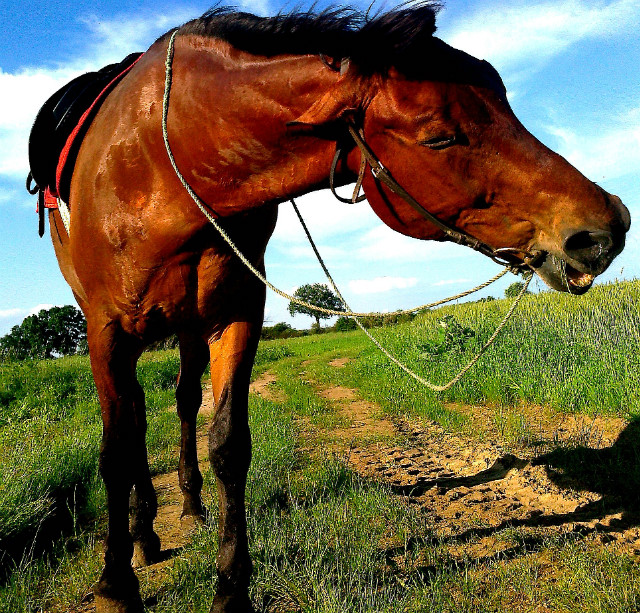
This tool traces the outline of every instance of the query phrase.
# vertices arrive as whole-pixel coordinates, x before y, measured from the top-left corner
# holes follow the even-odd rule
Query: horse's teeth
[[[587,274],[583,274],[577,279],[571,279],[571,282],[574,286],[583,287],[590,285],[593,282],[594,278],[592,275]]]

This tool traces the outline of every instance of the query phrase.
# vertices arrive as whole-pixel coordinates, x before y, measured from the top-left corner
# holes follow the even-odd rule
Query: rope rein
[[[494,342],[513,314],[518,304],[526,292],[534,274],[530,273],[526,278],[521,290],[503,319],[491,336],[478,352],[450,381],[443,385],[437,385],[425,379],[410,369],[387,350],[364,326],[360,321],[357,315],[350,315],[365,334],[388,359],[414,379],[432,391],[443,392],[449,389],[459,381],[478,361],[484,353]],[[293,198],[291,202],[312,248],[329,282],[337,296],[343,303],[347,309],[349,308],[328,270],[317,248]],[[500,276],[504,275],[508,271],[503,271]]]
[[[441,392],[450,389],[479,360],[482,355],[495,340],[510,318],[528,287],[533,274],[528,275],[521,291],[498,327],[476,356],[449,382],[442,386],[433,384],[409,369],[383,347],[365,328],[358,318],[381,316],[385,313],[374,312],[362,313],[351,311],[332,278],[313,241],[305,223],[294,201],[291,202],[317,258],[336,294],[345,306],[345,311],[324,308],[304,301],[281,290],[268,281],[264,275],[248,260],[221,226],[207,206],[194,191],[180,171],[170,147],[167,124],[172,78],[172,69],[175,40],[178,30],[172,33],[168,45],[165,66],[165,83],[162,112],[162,134],[168,157],[177,177],[196,205],[246,267],[268,288],[278,295],[294,303],[325,314],[352,317],[367,336],[382,352],[389,359],[406,373],[431,390]],[[483,289],[499,279],[512,270],[512,266],[507,266],[504,270],[485,282],[472,289],[448,298],[401,311],[393,312],[397,315],[407,314],[441,305],[464,297]]]
[[[167,123],[172,77],[172,67],[174,51],[174,42],[177,32],[176,30],[170,38],[165,65],[166,69],[165,88],[162,113],[162,131],[164,143],[169,159],[176,174],[182,185],[203,214],[248,269],[264,284],[277,295],[297,304],[328,315],[355,317],[377,317],[385,314],[377,312],[362,312],[342,311],[324,308],[302,300],[281,290],[269,282],[263,274],[242,254],[233,241],[217,221],[207,206],[194,191],[180,171],[175,160],[169,143]],[[395,312],[398,315],[408,314],[434,307],[462,298],[485,288],[502,277],[510,271],[508,267],[487,281],[471,289],[448,298],[434,302]]]

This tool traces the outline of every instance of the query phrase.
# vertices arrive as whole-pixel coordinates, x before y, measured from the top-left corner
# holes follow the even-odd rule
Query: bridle
[[[352,198],[348,200],[337,194],[335,187],[335,176],[338,163],[344,152],[339,144],[331,165],[329,180],[330,188],[335,197],[346,203],[355,203],[360,202],[366,198],[365,194],[359,195],[367,165],[370,167],[372,175],[377,182],[382,184],[390,191],[398,196],[430,223],[438,228],[453,242],[470,248],[488,257],[495,262],[508,268],[515,273],[523,273],[534,268],[546,255],[543,251],[528,251],[518,248],[494,248],[460,229],[454,227],[441,220],[426,209],[401,186],[384,166],[366,142],[361,132],[352,122],[348,121],[346,126],[351,137],[361,153],[361,162],[358,177]]]

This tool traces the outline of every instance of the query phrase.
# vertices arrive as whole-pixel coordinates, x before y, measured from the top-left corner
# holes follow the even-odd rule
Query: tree
[[[337,320],[334,325],[334,329],[337,331],[349,331],[357,329],[357,324],[355,320],[350,317],[340,316]]]
[[[309,303],[323,308],[341,311],[345,311],[345,307],[338,297],[324,284],[314,283],[316,284],[307,284],[300,287],[294,292],[294,296]],[[290,302],[289,307],[289,312],[293,317],[297,313],[308,315],[316,319],[316,326],[320,329],[320,319],[328,319],[332,315],[316,311],[308,307],[300,305],[294,302]]]
[[[524,282],[516,281],[507,287],[505,291],[505,298],[513,298],[517,297],[522,290],[524,286]],[[529,294],[531,293],[528,289],[525,293]]]
[[[261,339],[270,340],[280,338],[289,338],[298,335],[298,331],[293,329],[291,325],[285,322],[280,322],[271,327],[263,326],[261,334]]]
[[[0,339],[0,355],[19,360],[30,358],[40,358],[47,359],[57,356],[69,355],[84,352],[86,347],[86,322],[81,312],[70,304],[62,307],[54,307],[47,310],[43,309],[37,314],[29,316],[19,325],[13,327],[9,333]]]

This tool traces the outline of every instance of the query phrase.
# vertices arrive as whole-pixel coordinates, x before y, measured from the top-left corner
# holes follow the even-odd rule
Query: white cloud
[[[366,202],[352,205],[341,203],[335,199],[329,190],[320,190],[296,199],[296,203],[314,240],[327,238],[342,233],[371,228],[381,223]],[[274,243],[289,246],[292,242],[299,243],[307,243],[306,237],[299,221],[291,205],[285,202],[280,205],[277,226],[272,239]]]
[[[20,325],[26,317],[37,314],[42,310],[48,310],[55,306],[64,306],[61,304],[56,304],[42,303],[29,308],[12,308],[0,309],[0,337],[6,333],[15,325]]]
[[[293,267],[300,263],[300,260],[306,260],[310,259],[317,262],[316,257],[310,245],[295,245],[285,248],[281,247],[279,251],[286,258],[287,264]],[[327,245],[316,245],[316,246],[322,257],[325,262],[333,261],[338,263],[349,254],[344,249]]]
[[[0,192],[0,204],[10,203],[12,204],[21,199],[16,190],[12,189]]]
[[[24,309],[16,308],[9,309],[4,309],[0,310],[0,320],[5,319],[14,319],[24,313],[25,313]]]
[[[460,278],[458,279],[443,280],[430,284],[434,287],[438,287],[466,283],[470,283],[472,280],[465,278]]]
[[[588,2],[584,0],[563,0],[554,2],[526,4],[519,3],[509,6],[502,2],[488,5],[465,19],[458,19],[456,23],[443,31],[443,38],[453,46],[462,49],[475,56],[489,60],[501,70],[522,68],[522,62],[540,64],[579,41],[588,38],[600,38],[634,31],[640,22],[640,4],[635,0],[615,0],[611,2]]]
[[[401,235],[381,223],[368,232],[358,241],[358,245],[352,251],[353,256],[365,262],[399,260],[423,263],[427,265],[432,261],[464,256],[468,254],[468,249],[449,243],[441,243],[433,241],[424,241]]]
[[[602,127],[596,131],[591,131],[587,134],[581,134],[561,126],[555,125],[547,126],[547,131],[557,138],[557,151],[584,174],[595,181],[610,180],[640,170],[640,107],[623,112],[612,118],[608,127]]]
[[[63,305],[58,305],[43,303],[45,304],[39,304],[33,307],[29,310],[27,314],[28,316],[37,314],[42,310],[48,310],[54,307],[55,306],[61,306]]]
[[[414,277],[404,278],[406,277],[395,277],[386,276],[382,277],[377,277],[373,279],[353,280],[349,282],[349,288],[356,295],[379,293],[387,292],[396,289],[404,289],[413,287],[418,284],[418,279]]]
[[[157,15],[144,18],[124,16],[117,16],[109,20],[101,20],[93,16],[88,16],[81,19],[87,31],[83,34],[91,43],[83,55],[67,63],[50,68],[36,67],[25,67],[13,73],[4,72],[0,68],[0,91],[12,93],[0,97],[0,175],[12,179],[24,179],[28,171],[27,147],[29,132],[38,111],[47,98],[73,78],[85,72],[98,69],[107,64],[119,61],[131,52],[146,49],[154,39],[173,25],[177,25],[196,14],[192,11],[181,9],[169,14]]]

